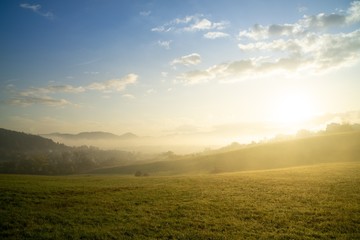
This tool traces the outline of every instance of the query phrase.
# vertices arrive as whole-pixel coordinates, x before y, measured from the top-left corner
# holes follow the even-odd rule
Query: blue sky
[[[108,131],[119,134],[128,131],[143,135],[218,133],[228,134],[230,128],[235,139],[243,132],[261,134],[264,128],[279,132],[323,125],[330,121],[358,121],[360,106],[359,60],[360,48],[360,3],[356,1],[189,1],[134,1],[91,0],[87,1],[0,1],[0,52],[0,127],[34,133],[96,131]]]

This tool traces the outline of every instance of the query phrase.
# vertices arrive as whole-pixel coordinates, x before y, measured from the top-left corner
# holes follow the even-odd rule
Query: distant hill
[[[337,162],[360,161],[360,131],[331,134],[326,134],[318,136],[280,142],[262,144],[231,151],[202,156],[189,157],[181,160],[165,161],[161,161],[145,164],[133,165],[118,167],[99,169],[92,171],[92,173],[111,174],[133,174],[137,171],[153,174],[179,174],[202,173],[213,173],[268,169],[307,165],[330,162]]]
[[[9,130],[0,128],[0,151],[17,151],[26,152],[43,151],[47,151],[65,149],[66,147],[65,145],[56,143],[54,141],[40,136],[23,133]]]
[[[83,132],[76,134],[55,133],[47,134],[42,135],[42,136],[52,138],[60,138],[70,140],[127,140],[137,138],[138,136],[132,133],[126,133],[122,135],[116,135],[111,133],[105,132],[97,131],[95,132]]]
[[[82,146],[80,147],[70,147],[63,144],[56,143],[52,140],[40,136],[13,131],[0,128],[0,173],[33,174],[58,175],[61,174],[77,174],[97,168],[102,168],[106,166],[117,166],[135,162],[141,160],[141,155],[119,150],[109,151],[101,150],[95,147]],[[96,133],[85,133],[79,135],[82,137],[111,137],[111,134],[95,132]]]

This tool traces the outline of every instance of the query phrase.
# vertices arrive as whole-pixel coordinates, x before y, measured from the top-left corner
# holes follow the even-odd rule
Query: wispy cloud
[[[129,74],[119,79],[112,79],[107,81],[101,82],[93,82],[86,86],[59,85],[52,85],[44,87],[33,87],[26,89],[22,91],[16,91],[13,86],[8,93],[12,96],[6,102],[14,105],[29,106],[35,104],[40,104],[50,106],[58,106],[62,107],[67,105],[72,106],[79,106],[63,98],[56,98],[52,96],[57,96],[60,94],[77,94],[92,90],[93,91],[99,91],[103,93],[120,92],[124,91],[128,85],[135,84],[139,76],[135,74]]]
[[[184,73],[183,73],[176,77],[177,82],[183,83],[185,85],[192,85],[206,82],[214,78],[212,74],[206,70],[193,70],[195,71],[191,71]]]
[[[255,40],[261,40],[270,38],[274,38],[286,36],[291,37],[297,37],[305,35],[310,32],[322,30],[325,30],[332,27],[339,27],[354,24],[360,22],[360,1],[356,1],[352,2],[348,10],[344,13],[332,13],[330,14],[322,13],[315,15],[310,16],[304,15],[304,17],[295,23],[289,24],[274,24],[266,26],[256,24],[252,27],[247,30],[240,31],[239,36],[240,40],[245,38]]]
[[[225,38],[229,37],[230,35],[226,33],[217,31],[218,32],[206,32],[208,33],[204,34],[204,38],[210,39]]]
[[[216,79],[217,81],[224,82],[240,81],[256,77],[267,76],[270,74],[279,73],[296,74],[302,71],[315,74],[342,67],[352,65],[360,60],[360,28],[347,33],[342,32],[338,33],[328,30],[331,27],[337,27],[343,29],[342,26],[350,26],[360,22],[360,1],[352,3],[347,11],[338,13],[327,14],[323,13],[312,16],[305,16],[294,24],[273,24],[268,26],[254,25],[251,29],[240,32],[240,41],[238,44],[239,49],[247,53],[247,55],[254,53],[254,57],[252,57],[222,63],[211,66],[205,69],[194,70],[179,74],[176,78],[177,81],[187,85],[201,83]],[[176,62],[182,62],[180,57]]]
[[[191,54],[174,59],[170,64],[172,65],[176,65],[178,64],[187,66],[192,65],[196,65],[200,63],[201,63],[201,56],[197,53],[193,53]]]
[[[49,19],[53,19],[55,16],[52,12],[48,11],[43,11],[41,10],[42,6],[39,4],[34,4],[32,5],[27,3],[23,3],[19,5],[21,6],[19,7],[30,10],[37,14],[47,18]]]
[[[337,34],[309,35],[301,39],[295,40],[279,40],[268,43],[266,42],[260,42],[247,44],[238,46],[243,50],[248,50],[259,51],[263,50],[284,52],[289,54],[288,56],[274,58],[276,57],[255,58],[232,61],[215,65],[203,70],[192,71],[182,74],[177,77],[185,84],[194,84],[216,79],[219,81],[239,81],[256,76],[260,76],[280,71],[284,71],[292,74],[305,69],[309,72],[317,73],[328,70],[351,64],[360,59],[360,29],[346,34],[342,33]]]
[[[96,90],[105,92],[122,91],[129,85],[137,83],[138,75],[134,74],[129,74],[124,77],[120,79],[113,79],[103,82],[95,82],[86,87],[86,89],[92,90]]]
[[[183,18],[177,18],[170,21],[162,25],[152,28],[151,31],[156,32],[169,32],[174,31],[179,32],[194,32],[198,31],[215,30],[223,30],[230,24],[226,21],[214,22],[206,18],[202,15],[198,14],[196,15],[187,16]]]
[[[172,43],[172,40],[166,41],[160,41],[160,39],[157,43],[157,45],[166,49],[167,50],[171,49],[170,48],[170,44]]]
[[[67,100],[63,99],[56,99],[46,96],[23,96],[19,95],[17,96],[13,97],[8,101],[8,103],[15,105],[27,106],[35,104],[40,104],[49,106],[53,106],[62,107],[67,105],[71,105],[76,106]]]

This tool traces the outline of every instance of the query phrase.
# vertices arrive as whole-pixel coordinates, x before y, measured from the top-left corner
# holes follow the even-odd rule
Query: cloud
[[[23,96],[19,95],[10,99],[9,103],[15,105],[28,106],[34,104],[41,104],[49,106],[54,106],[61,107],[67,105],[75,105],[70,102],[64,99],[56,99],[46,96],[43,97],[39,96]]]
[[[206,82],[211,79],[213,79],[213,76],[207,71],[196,70],[194,71],[190,71],[182,74],[177,77],[177,81],[182,83],[185,85],[192,85],[201,83]]]
[[[49,93],[61,92],[70,93],[77,93],[84,92],[85,90],[84,88],[80,86],[81,87],[76,87],[69,85],[56,85],[54,86],[48,86],[48,87],[44,89],[50,92]]]
[[[183,18],[178,18],[174,19],[171,21],[159,26],[152,28],[151,31],[156,32],[173,32],[171,31],[180,32],[192,32],[210,30],[220,30],[225,29],[228,25],[229,23],[227,21],[213,22],[199,14],[195,15],[189,16],[187,16]]]
[[[23,3],[19,5],[21,6],[19,7],[30,10],[37,14],[47,18],[52,19],[54,18],[54,14],[53,13],[49,11],[45,12],[41,11],[41,7],[42,8],[40,4],[36,4],[32,5],[27,3]]]
[[[19,93],[22,96],[35,96],[48,94],[55,93],[78,93],[83,92],[86,90],[82,87],[76,87],[69,85],[56,85],[52,86],[49,86],[41,88],[33,88],[33,87]]]
[[[173,40],[165,41],[160,41],[160,40],[157,42],[158,46],[165,48],[167,50],[169,50],[170,49],[170,45],[172,41]]]
[[[216,31],[218,32],[209,32],[205,34],[204,35],[205,38],[210,39],[225,38],[229,37],[229,34],[222,32]]]
[[[304,30],[300,25],[296,24],[285,24],[281,25],[277,24],[273,24],[268,26],[263,26],[259,24],[255,24],[252,28],[248,29],[249,30],[240,31],[239,36],[240,39],[248,38],[249,39],[256,40],[267,39],[273,37],[279,37],[284,36],[297,35],[304,32]]]
[[[289,58],[301,58],[304,63],[311,64],[314,68],[321,69],[327,69],[348,64],[356,60],[360,57],[360,29],[346,34],[345,33],[333,34],[324,34],[320,35],[316,34],[308,34],[302,38],[285,40],[281,39],[268,42],[261,41],[247,44],[240,44],[238,45],[241,50],[248,51],[278,51],[284,53],[284,52],[289,54]]]
[[[360,22],[360,1],[352,2],[348,10],[344,13],[334,13],[328,14],[322,13],[315,15],[310,16],[304,15],[302,19],[292,24],[275,24],[264,26],[257,24],[247,30],[240,31],[239,36],[240,40],[245,38],[255,40],[260,40],[285,36],[293,37],[297,37],[305,35],[312,31],[325,30],[332,27],[340,27],[358,23]]]
[[[356,2],[352,2],[350,7],[347,12],[347,16],[346,20],[348,24],[354,24],[360,22],[360,1],[354,1]]]
[[[125,88],[129,85],[137,83],[138,75],[134,74],[129,74],[124,77],[120,79],[113,79],[103,82],[95,82],[86,87],[86,89],[93,90],[103,91],[104,92],[121,91],[125,90]]]
[[[176,65],[179,64],[187,66],[192,65],[196,65],[200,63],[201,63],[201,57],[200,55],[196,53],[194,53],[174,59],[170,64],[172,65]]]
[[[276,51],[280,52],[272,56],[245,59],[227,62],[215,65],[203,70],[190,71],[179,75],[177,79],[186,85],[200,83],[216,79],[217,81],[222,82],[240,81],[251,78],[263,76],[278,72],[285,72],[291,74],[295,74],[302,70],[312,73],[317,73],[352,64],[360,59],[360,29],[349,33],[329,34],[316,35],[318,34],[308,34],[302,38],[285,40],[281,39],[268,42],[260,42],[245,44],[239,44],[239,48],[245,51]],[[286,54],[284,56],[278,57],[279,53]]]
[[[76,87],[71,85],[51,85],[49,86],[36,88],[34,87],[29,88],[22,91],[16,91],[13,86],[8,92],[11,96],[8,101],[4,102],[16,105],[27,106],[35,104],[41,104],[49,106],[65,106],[67,105],[78,106],[65,99],[59,98],[54,98],[50,95],[59,94],[77,94],[85,92],[89,90],[93,90],[102,92],[107,93],[116,91],[119,92],[124,91],[128,85],[134,84],[137,82],[138,76],[135,74],[129,74],[124,77],[120,79],[112,79],[107,81],[101,82],[94,82],[85,87],[81,86]],[[126,94],[124,96],[128,98],[132,98]]]
[[[216,79],[221,82],[226,81],[238,81],[274,73],[283,72],[291,74],[296,74],[301,71],[305,70],[310,73],[320,73],[329,70],[351,65],[360,60],[360,28],[347,33],[334,33],[334,29],[329,29],[336,27],[340,28],[360,22],[360,0],[352,3],[346,11],[328,14],[322,13],[311,16],[304,16],[299,20],[292,24],[272,24],[265,26],[257,24],[247,30],[240,31],[238,47],[242,51],[247,52],[247,54],[254,53],[255,58],[251,58],[217,64],[202,70],[182,74],[177,77],[185,84],[191,83],[193,84]]]
[[[309,9],[307,7],[303,6],[299,7],[298,8],[298,12],[301,13],[305,12]]]
[[[78,106],[65,99],[57,99],[50,96],[50,94],[63,93],[78,93],[86,91],[83,87],[74,87],[70,85],[58,85],[56,86],[49,86],[41,88],[30,88],[20,92],[14,91],[11,93],[12,95],[9,100],[8,103],[15,105],[28,106],[35,104],[40,104],[49,106],[53,106],[62,107],[67,105]]]
[[[35,12],[38,12],[40,10],[41,6],[41,5],[38,4],[32,5],[25,3],[21,4],[20,3],[20,7],[27,9],[29,9]]]

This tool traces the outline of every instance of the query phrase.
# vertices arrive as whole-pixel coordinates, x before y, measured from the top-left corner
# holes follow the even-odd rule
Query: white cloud
[[[240,81],[246,79],[263,76],[278,72],[285,72],[289,74],[295,74],[300,71],[305,70],[310,73],[317,73],[338,68],[338,67],[350,65],[360,60],[360,29],[349,33],[329,34],[318,35],[314,34],[309,34],[300,39],[276,40],[269,42],[260,42],[238,45],[242,50],[271,51],[278,51],[287,54],[287,56],[277,57],[263,57],[259,59],[253,58],[234,61],[214,65],[206,69],[187,72],[180,75],[176,78],[185,84],[195,84],[212,80],[216,80],[221,82]]]
[[[360,22],[360,1],[354,1],[356,2],[352,2],[350,7],[347,12],[346,22],[349,24],[352,24]]]
[[[193,31],[206,30],[211,29],[213,24],[212,23],[212,22],[205,18],[200,20],[199,20],[194,23],[188,27],[187,27],[183,30],[189,31]]]
[[[350,33],[328,34],[316,35],[318,34],[308,34],[302,38],[285,40],[281,39],[268,42],[262,42],[264,41],[246,44],[240,44],[238,45],[241,50],[248,51],[250,50],[255,51],[260,51],[264,50],[269,51],[279,51],[287,53],[291,56],[299,56],[307,62],[312,64],[315,67],[319,69],[329,69],[341,65],[345,65],[360,58],[360,30],[355,31]]]
[[[174,59],[170,64],[173,65],[179,64],[187,66],[192,65],[196,65],[200,63],[201,63],[201,57],[200,55],[196,53],[194,53]]]
[[[254,43],[242,44],[238,44],[238,46],[241,50],[246,51],[258,51],[262,50],[271,51],[285,51],[296,52],[300,51],[301,46],[300,45],[300,41],[291,39],[289,40],[278,39],[270,42],[260,41]]]
[[[160,39],[157,43],[159,46],[165,48],[167,50],[171,49],[170,48],[170,45],[172,41],[173,40],[165,41],[160,41]]]
[[[95,82],[86,87],[87,89],[92,90],[96,90],[106,92],[119,91],[123,91],[129,85],[134,84],[137,82],[138,76],[135,74],[128,74],[128,75],[120,79],[113,79],[103,82]]]
[[[187,32],[191,32],[209,30],[220,30],[225,29],[228,25],[229,23],[225,21],[215,22],[213,22],[199,14],[195,15],[189,16],[187,16],[183,18],[177,18],[171,21],[159,26],[152,28],[151,31],[158,32],[163,32],[178,31],[182,32],[186,31]]]
[[[346,66],[352,65],[360,61],[360,29],[355,30],[347,33],[334,33],[334,31],[327,33],[330,27],[341,27],[360,22],[360,1],[352,3],[348,10],[342,12],[327,14],[323,13],[311,16],[305,16],[293,24],[273,24],[266,26],[257,24],[248,30],[239,32],[241,39],[247,38],[247,40],[238,44],[239,49],[243,51],[253,51],[257,57],[253,58],[247,58],[234,61],[226,62],[211,66],[205,69],[200,69],[187,72],[180,74],[176,77],[177,81],[187,85],[192,84],[196,84],[215,80],[221,82],[227,82],[240,81],[257,77],[269,76],[273,74],[298,74],[303,71],[312,74],[316,74]],[[173,64],[183,62],[182,58],[173,60]]]
[[[32,5],[25,3],[21,4],[20,3],[20,7],[27,9],[29,9],[35,12],[39,11],[41,7],[41,5],[37,4]]]
[[[209,32],[205,34],[204,35],[205,38],[210,39],[224,38],[229,37],[229,34],[222,32],[216,31],[218,32]]]
[[[329,14],[321,13],[316,15],[308,16],[304,15],[302,19],[292,24],[275,24],[264,26],[257,24],[247,30],[240,31],[239,36],[240,40],[245,38],[255,40],[261,40],[270,38],[286,36],[293,37],[297,37],[305,35],[310,31],[325,30],[332,27],[339,27],[359,23],[360,21],[360,1],[356,1],[351,3],[351,5],[348,10],[344,13],[333,13]]]
[[[19,5],[21,6],[19,7],[30,10],[36,13],[37,14],[50,19],[54,18],[54,14],[53,13],[49,11],[45,12],[41,11],[41,7],[42,8],[40,4],[34,4],[32,5],[27,3],[23,3]]]

